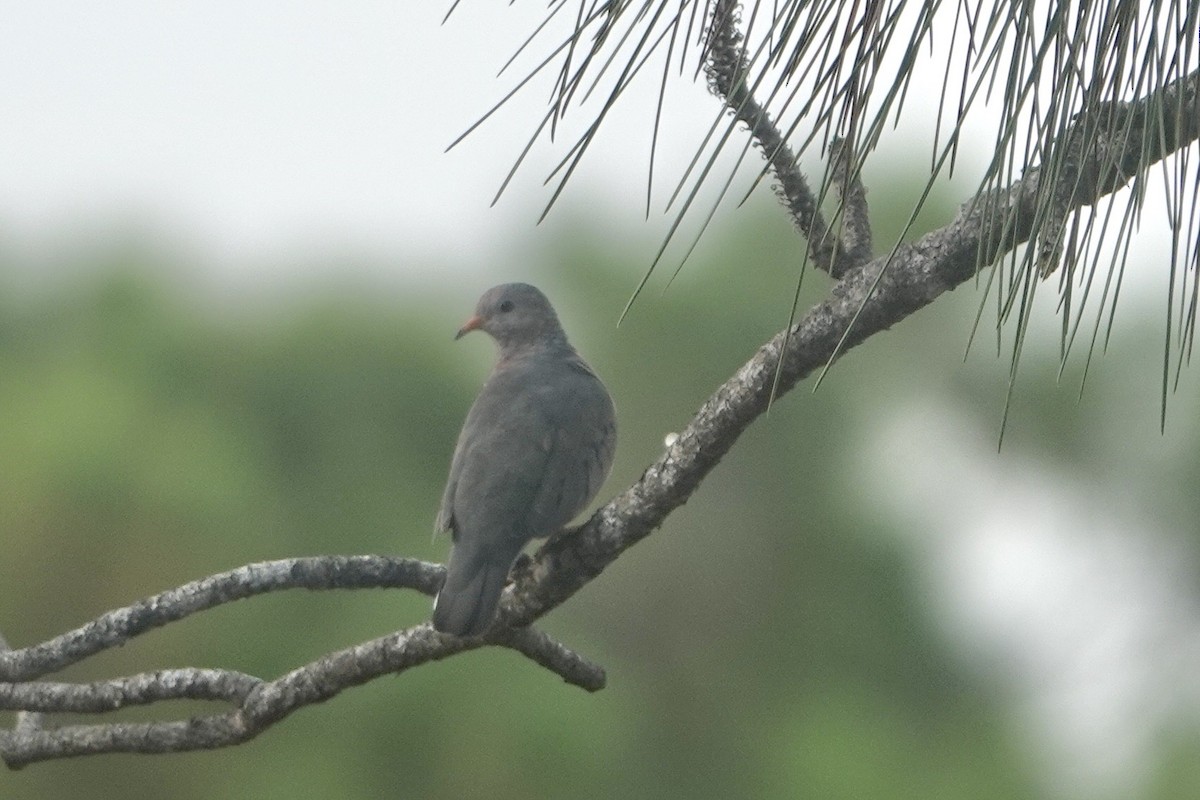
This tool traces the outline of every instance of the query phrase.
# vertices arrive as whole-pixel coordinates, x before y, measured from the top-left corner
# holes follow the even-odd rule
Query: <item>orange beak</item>
[[[455,340],[459,339],[470,332],[481,328],[484,322],[482,317],[478,315],[474,315],[468,319],[458,331],[455,336]]]

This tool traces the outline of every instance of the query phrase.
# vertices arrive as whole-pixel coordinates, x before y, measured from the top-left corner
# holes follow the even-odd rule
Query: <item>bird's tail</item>
[[[434,602],[432,621],[435,630],[460,636],[473,636],[483,633],[492,622],[513,559],[496,558],[495,554],[472,552],[456,546],[451,554],[446,579]]]

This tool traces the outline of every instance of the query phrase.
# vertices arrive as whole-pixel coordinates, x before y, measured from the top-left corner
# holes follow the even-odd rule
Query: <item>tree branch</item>
[[[807,242],[815,267],[838,277],[836,237],[828,235],[829,229],[820,210],[819,203],[798,165],[798,159],[765,108],[755,97],[745,78],[750,72],[743,45],[743,38],[738,28],[738,3],[733,0],[717,0],[712,7],[710,32],[705,61],[705,69],[711,89],[749,130],[779,182],[777,188],[781,201],[788,209],[794,223]]]
[[[745,79],[750,73],[742,35],[737,27],[739,3],[735,0],[718,0],[712,5],[710,33],[704,67],[711,89],[746,127],[778,180],[776,191],[798,230],[808,243],[809,253],[816,267],[836,278],[866,263],[871,254],[871,229],[865,193],[849,140],[839,139],[832,141],[830,150],[829,183],[839,195],[840,203],[835,224],[827,223],[820,209],[820,199],[812,190],[798,164],[798,159],[764,105],[757,100]]]
[[[85,684],[46,682],[0,683],[0,709],[49,712],[96,713],[107,712],[130,706],[146,705],[165,700],[187,699],[192,700],[221,700],[235,704],[243,701],[263,681],[250,675],[233,671],[209,669],[181,668],[141,674]]]
[[[831,142],[829,175],[831,185],[837,193],[841,202],[839,221],[835,226],[840,247],[839,255],[831,273],[832,277],[841,277],[847,270],[860,267],[869,261],[873,250],[872,231],[865,191],[851,142],[847,139],[837,138]],[[827,232],[826,236],[831,236],[833,232]]]
[[[566,600],[628,549],[660,526],[672,511],[684,503],[753,421],[765,411],[770,401],[874,334],[886,330],[976,275],[979,270],[1028,240],[1033,229],[1039,193],[1043,191],[1041,169],[1035,168],[1004,190],[982,194],[965,203],[955,221],[848,274],[832,288],[831,297],[810,310],[800,322],[774,336],[700,407],[690,422],[637,482],[605,505],[576,533],[568,532],[552,538],[518,571],[515,594],[501,606],[502,625],[527,625]],[[1200,72],[1195,72],[1122,108],[1130,123],[1120,141],[1083,153],[1074,177],[1061,214],[1068,214],[1125,186],[1137,174],[1132,165],[1147,167],[1196,142],[1200,131]],[[1094,123],[1083,117],[1076,120],[1074,130],[1095,129]]]
[[[328,556],[307,558],[296,558],[251,564],[195,581],[107,613],[79,628],[32,647],[0,653],[0,681],[25,681],[58,671],[106,649],[122,645],[137,635],[223,604],[278,590],[300,588],[312,590],[366,588],[412,588],[428,595],[434,595],[445,574],[442,566],[410,559],[396,559],[377,556]]]
[[[272,681],[228,670],[186,668],[147,673],[85,684],[41,682],[35,680],[153,629],[228,602],[285,589],[410,588],[432,596],[444,577],[443,567],[415,560],[372,556],[326,556],[255,563],[195,581],[107,613],[80,628],[29,648],[0,652],[0,709],[23,711],[16,729],[0,732],[0,755],[11,769],[47,759],[115,752],[162,753],[221,747],[242,743],[304,706],[329,699],[345,689],[434,660],[489,645],[509,647],[585,690],[596,691],[605,685],[605,671],[538,630],[526,628],[496,628],[481,638],[461,639],[436,633],[428,623],[327,654]],[[23,712],[96,713],[178,699],[225,701],[235,707],[226,713],[165,722],[76,725],[51,728],[29,722],[37,716]]]

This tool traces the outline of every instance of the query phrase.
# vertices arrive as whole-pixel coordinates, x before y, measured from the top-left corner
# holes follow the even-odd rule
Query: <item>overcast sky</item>
[[[507,92],[548,47],[534,47],[510,74],[495,74],[544,15],[544,3],[462,3],[445,25],[440,22],[450,2],[271,0],[152,3],[144,0],[112,0],[101,4],[46,0],[35,3],[8,3],[0,17],[0,243],[21,247],[51,245],[67,232],[102,234],[111,226],[141,226],[195,247],[221,277],[260,281],[290,277],[263,262],[291,262],[298,269],[319,269],[319,259],[287,258],[310,249],[357,252],[395,260],[398,254],[429,254],[470,264],[484,264],[497,243],[536,237],[536,215],[551,194],[540,182],[574,137],[536,148],[509,191],[494,209],[489,202],[546,106],[551,73],[448,154],[445,147]],[[671,181],[679,176],[718,109],[715,101],[690,75],[672,81],[660,136],[657,213],[643,222],[645,178],[657,75],[648,75],[619,105],[565,195],[567,205],[592,204],[614,215],[623,235],[659,240],[670,222],[660,211]],[[949,38],[935,36],[929,60],[920,62],[898,133],[890,130],[868,168],[920,170],[928,161],[935,97],[919,97],[941,83],[938,48]],[[989,111],[972,120],[963,136],[960,163],[965,195],[994,147]],[[591,120],[591,108],[567,120],[567,134]],[[1162,232],[1151,231],[1145,240],[1161,248]],[[1155,297],[1161,296],[1161,272],[1155,272]]]
[[[495,74],[542,13],[541,4],[463,4],[445,26],[440,23],[448,3],[265,1],[248,4],[221,2],[152,3],[124,0],[96,4],[50,1],[7,5],[0,26],[0,153],[0,238],[26,245],[73,230],[95,233],[116,222],[138,224],[179,237],[234,273],[255,261],[314,245],[385,255],[417,251],[484,259],[495,240],[533,232],[537,209],[549,196],[539,183],[561,148],[539,147],[508,195],[494,210],[488,204],[544,106],[546,91],[530,92],[451,153],[444,148],[521,77]],[[638,195],[642,186],[649,132],[629,130],[632,113],[613,118],[613,132],[577,177],[605,202]],[[670,111],[674,125],[707,125],[717,107],[702,87],[683,82]]]

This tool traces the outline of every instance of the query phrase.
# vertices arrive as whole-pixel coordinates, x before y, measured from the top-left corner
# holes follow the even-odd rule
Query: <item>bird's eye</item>
[[[499,306],[499,311],[505,313],[511,311],[514,307],[514,303],[510,300],[504,300]]]

